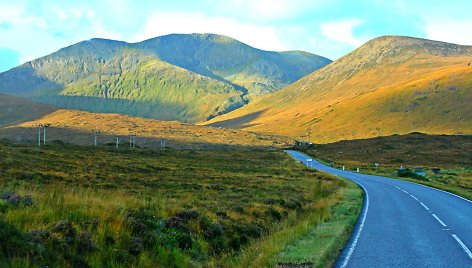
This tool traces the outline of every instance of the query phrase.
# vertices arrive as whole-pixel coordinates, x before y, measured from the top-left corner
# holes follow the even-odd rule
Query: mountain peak
[[[471,97],[472,47],[403,36],[383,36],[372,40],[347,55],[285,88],[235,111],[218,117],[207,123],[216,126],[244,128],[250,131],[268,132],[296,137],[311,131],[316,142],[333,142],[342,139],[352,139],[372,137],[380,135],[402,134],[418,131],[433,134],[469,133],[472,129],[472,117],[464,115],[472,115]]]
[[[92,38],[89,40],[87,40],[83,42],[96,43],[112,43],[127,44],[127,42],[117,40],[102,38]]]
[[[254,97],[276,91],[331,62],[330,60],[308,53],[295,53],[289,54],[259,50],[229,37],[215,34],[172,34],[132,44],[108,39],[94,38],[62,49],[54,53],[0,74],[0,92],[27,97],[59,106],[99,112],[113,112],[169,120],[179,120],[187,122],[196,122],[230,111],[244,105]]]
[[[224,35],[215,34],[211,33],[197,33],[185,34],[176,33],[156,37],[154,38],[148,39],[136,44],[145,43],[151,43],[157,41],[180,41],[184,42],[193,41],[203,42],[216,43],[228,44],[229,43],[243,43],[235,39]]]
[[[444,56],[461,55],[472,52],[472,46],[465,46],[451,43],[406,36],[382,36],[372,39],[365,44],[359,49],[365,48],[370,50],[374,53],[380,50],[386,51],[386,50],[396,53],[394,54],[403,53],[406,51],[414,52],[416,54],[428,54],[438,56]]]

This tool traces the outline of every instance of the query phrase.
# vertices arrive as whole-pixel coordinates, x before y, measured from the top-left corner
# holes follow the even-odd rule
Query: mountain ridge
[[[0,92],[23,97],[65,108],[73,108],[96,112],[120,113],[164,120],[179,120],[185,122],[194,122],[203,121],[243,106],[251,99],[276,90],[329,62],[326,58],[307,53],[293,52],[268,52],[256,49],[229,37],[210,34],[179,35],[175,34],[150,39],[140,42],[134,43],[98,38],[87,40],[61,49],[47,56],[31,61],[0,74]],[[311,58],[320,60],[320,62],[311,62]]]
[[[300,138],[311,132],[316,142],[333,142],[343,139],[367,138],[379,135],[402,134],[416,131],[434,134],[452,134],[472,131],[470,124],[472,111],[467,102],[472,100],[472,84],[470,63],[472,59],[472,47],[409,37],[384,36],[371,40],[351,53],[301,79],[287,87],[235,111],[218,117],[204,124],[217,126],[243,128],[253,131],[272,133]]]

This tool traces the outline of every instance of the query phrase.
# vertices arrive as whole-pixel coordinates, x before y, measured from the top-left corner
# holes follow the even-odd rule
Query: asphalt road
[[[336,262],[335,267],[452,267],[472,267],[472,202],[468,200],[446,192],[417,184],[395,179],[335,169],[313,160],[311,163],[306,161],[309,157],[299,152],[293,151],[287,151],[290,155],[315,169],[352,180],[364,189],[365,197],[362,211],[358,219],[357,225],[349,242]]]

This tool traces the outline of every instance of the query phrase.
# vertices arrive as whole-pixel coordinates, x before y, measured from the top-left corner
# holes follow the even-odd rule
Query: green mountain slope
[[[97,39],[82,42],[60,50],[48,56],[37,59],[0,74],[0,92],[24,97],[61,107],[71,108],[97,112],[106,112],[119,113],[165,120],[178,120],[186,122],[202,121],[238,108],[246,104],[251,97],[274,91],[329,63],[327,59],[304,52],[287,52],[281,53],[261,51],[227,37],[207,34],[194,35],[173,35],[160,37],[133,44],[113,40]]]
[[[445,134],[472,133],[472,62],[472,47],[407,37],[386,36],[371,40],[355,51],[283,89],[260,100],[228,114],[216,118],[207,123],[219,126],[245,128],[249,130],[282,134],[305,139],[309,137],[316,142],[332,142],[344,139],[366,138],[380,135],[403,134],[417,131],[432,134]]]
[[[273,92],[332,62],[322,57],[301,51],[279,52],[272,52],[255,49],[234,39],[225,36],[209,34],[195,34],[189,35],[175,34],[148,40],[138,44],[139,48],[155,53],[160,58],[165,61],[200,74],[236,84],[247,89],[250,97],[262,95],[268,92]]]

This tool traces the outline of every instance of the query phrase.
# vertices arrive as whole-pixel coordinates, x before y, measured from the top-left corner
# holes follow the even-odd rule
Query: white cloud
[[[13,20],[19,16],[22,12],[23,8],[23,6],[15,4],[16,5],[6,4],[0,4],[0,21],[9,21]]]
[[[21,64],[25,63],[29,61],[31,61],[37,58],[37,56],[29,55],[22,55],[19,60],[20,65]]]
[[[105,26],[104,22],[96,16],[94,11],[88,8],[65,9],[54,5],[49,6],[45,9],[47,13],[36,14],[29,12],[27,8],[23,5],[4,5],[0,4],[0,23],[7,23],[12,26],[4,29],[0,28],[0,35],[2,38],[2,46],[8,47],[20,53],[20,62],[22,63],[51,53],[56,50],[74,43],[94,37],[98,37],[114,39],[121,39],[120,35],[115,33]]]
[[[211,33],[225,35],[239,40],[257,48],[269,50],[286,50],[289,48],[286,43],[282,41],[282,37],[277,28],[247,23],[243,23],[229,18],[222,17],[206,16],[202,14],[194,13],[173,13],[155,12],[149,18],[142,32],[130,39],[133,41],[139,41],[163,35],[175,33]]]
[[[321,26],[322,35],[328,39],[334,41],[346,44],[357,47],[363,44],[365,40],[355,37],[353,33],[354,28],[361,26],[364,22],[359,19],[347,19],[349,20],[344,20],[333,22],[323,23]]]
[[[443,20],[436,18],[433,20],[426,22],[426,30],[427,38],[429,39],[464,45],[472,45],[472,20],[462,21],[451,21]]]
[[[317,7],[323,3],[327,2],[327,0],[257,0],[259,1],[251,0],[237,0],[215,1],[210,0],[211,4],[219,10],[229,11],[233,13],[237,13],[252,17],[254,19],[265,20],[285,18],[293,16],[300,12],[302,12],[312,8]]]

